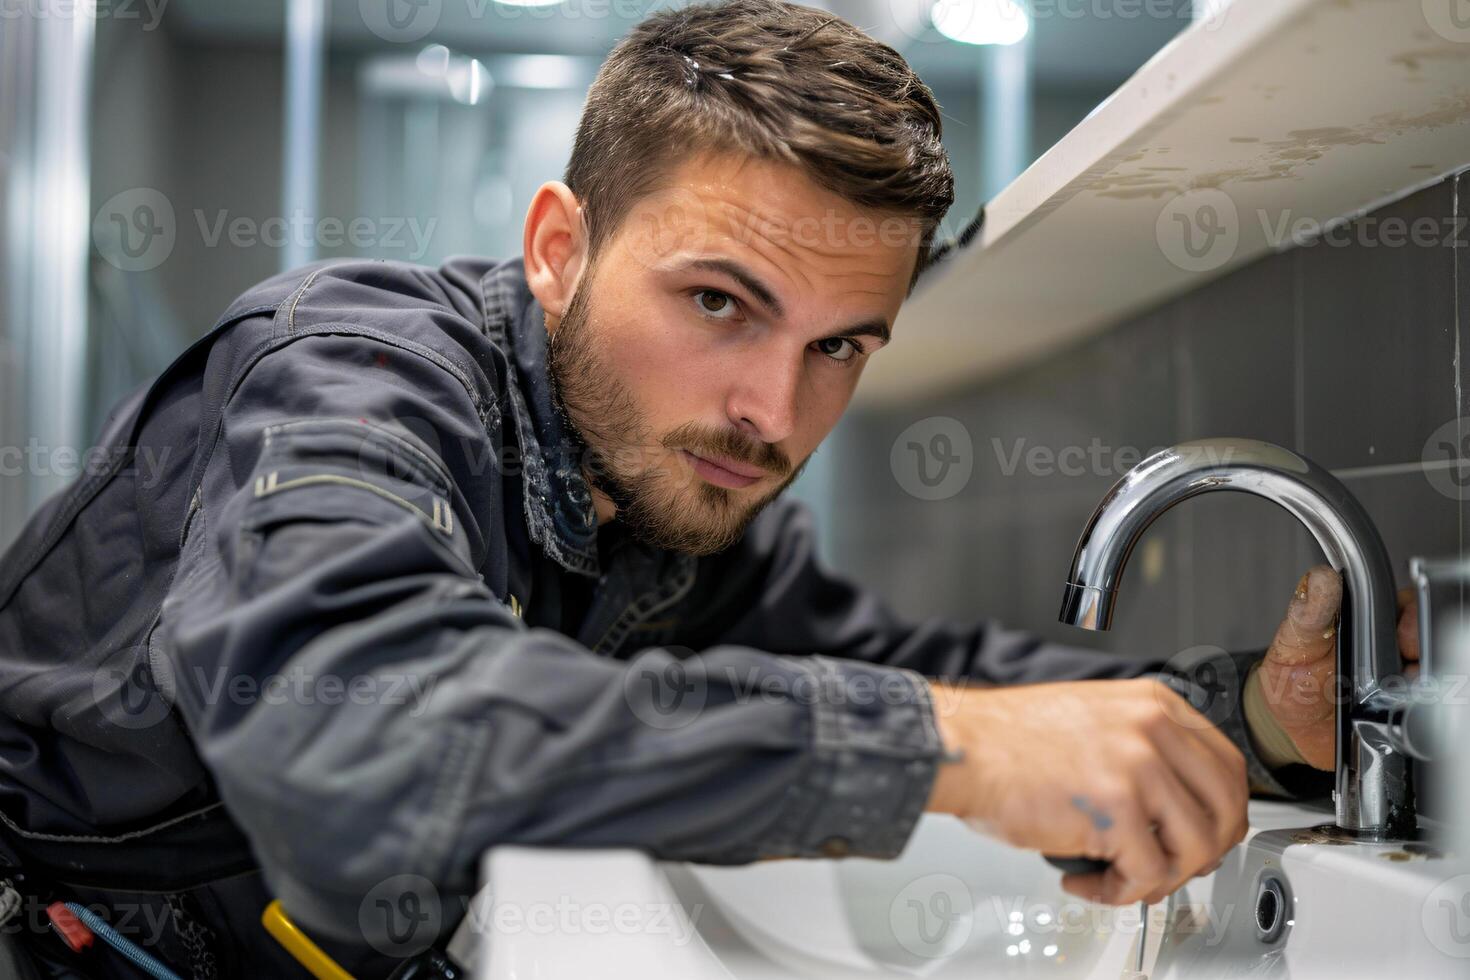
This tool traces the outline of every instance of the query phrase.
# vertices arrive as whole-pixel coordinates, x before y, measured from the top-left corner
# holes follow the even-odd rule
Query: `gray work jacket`
[[[436,269],[389,261],[329,260],[269,278],[237,298],[213,329],[158,378],[119,404],[99,440],[96,466],[36,514],[0,562],[0,819],[14,860],[68,865],[67,853],[183,877],[160,886],[181,890],[258,865],[264,882],[201,920],[247,947],[258,900],[274,894],[308,931],[379,952],[402,936],[374,933],[372,895],[426,887],[449,909],[474,890],[479,855],[494,844],[641,848],[661,858],[736,864],[767,856],[898,855],[928,799],[941,752],[926,675],[1000,684],[1158,674],[1208,713],[1246,754],[1254,784],[1288,796],[1324,789],[1319,777],[1288,787],[1263,768],[1244,731],[1239,685],[1257,652],[1166,664],[1053,645],[989,622],[909,621],[817,559],[810,512],[793,498],[772,503],[728,551],[698,559],[649,547],[597,521],[579,463],[584,446],[555,409],[547,381],[545,315],[526,285],[522,261],[455,257]],[[240,861],[230,862],[205,826],[233,834]],[[76,873],[81,884],[128,884]],[[214,871],[190,879],[195,859]]]

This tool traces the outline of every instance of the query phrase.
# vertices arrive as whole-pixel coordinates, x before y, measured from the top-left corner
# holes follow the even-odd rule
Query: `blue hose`
[[[108,923],[90,910],[76,902],[64,902],[65,906],[95,935],[103,940],[146,973],[157,980],[182,980],[179,976],[170,970],[136,944],[119,933]]]

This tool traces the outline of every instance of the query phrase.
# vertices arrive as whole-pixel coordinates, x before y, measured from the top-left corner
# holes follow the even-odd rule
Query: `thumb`
[[[1398,591],[1396,595],[1399,618],[1396,631],[1401,654],[1404,659],[1410,661],[1417,661],[1421,659],[1418,628],[1418,602],[1416,589],[1410,587]]]
[[[1309,664],[1335,652],[1336,646],[1336,622],[1342,600],[1342,584],[1339,574],[1328,565],[1316,565],[1302,576],[1266,657],[1269,662],[1289,666]]]

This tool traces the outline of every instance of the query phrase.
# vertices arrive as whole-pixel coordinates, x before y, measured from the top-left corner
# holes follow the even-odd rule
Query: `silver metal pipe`
[[[10,328],[17,332],[25,401],[20,407],[25,435],[48,453],[28,475],[26,512],[33,512],[44,500],[70,483],[74,473],[55,462],[65,449],[79,456],[89,445],[90,425],[87,417],[88,313],[88,267],[92,218],[90,211],[90,113],[97,5],[80,4],[66,16],[11,18],[5,30],[16,30],[33,55],[33,85],[27,105],[17,105],[10,173],[7,180],[9,220],[3,248],[15,298],[9,310],[17,318]]]
[[[1368,838],[1413,837],[1416,821],[1407,743],[1398,727],[1406,698],[1383,688],[1384,679],[1400,674],[1394,584],[1388,555],[1376,528],[1356,498],[1326,470],[1282,447],[1254,440],[1214,439],[1185,443],[1153,455],[1131,470],[1110,490],[1088,522],[1079,541],[1065,588],[1060,619],[1092,631],[1109,629],[1123,570],[1131,551],[1146,528],[1165,511],[1191,497],[1214,491],[1246,492],[1270,500],[1294,515],[1312,533],[1330,564],[1342,574],[1344,586],[1337,650],[1338,687],[1329,694],[1337,700],[1336,822],[1342,829]]]
[[[1435,763],[1434,779],[1427,788],[1435,796],[1424,800],[1423,810],[1434,815],[1442,824],[1433,831],[1448,852],[1456,856],[1463,869],[1470,870],[1470,705],[1465,696],[1465,679],[1470,676],[1470,557],[1463,550],[1458,555],[1441,558],[1411,558],[1409,575],[1417,591],[1420,638],[1420,673],[1414,708],[1406,712],[1404,725],[1408,738],[1428,747]]]
[[[989,200],[1016,178],[1032,160],[1030,145],[1032,126],[1032,30],[1019,41],[1008,45],[984,45],[980,57],[980,96],[982,104],[980,135],[982,201]]]
[[[316,259],[315,223],[318,216],[320,139],[328,0],[288,0],[286,12],[286,55],[282,182],[282,212],[288,228],[305,229],[291,234],[281,253],[281,267],[284,272]]]

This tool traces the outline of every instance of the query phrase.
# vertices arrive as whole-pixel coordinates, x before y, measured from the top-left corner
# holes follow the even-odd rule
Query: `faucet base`
[[[1398,844],[1417,844],[1430,841],[1430,835],[1417,826],[1405,834],[1392,834],[1384,832],[1370,831],[1358,832],[1344,829],[1334,824],[1328,823],[1293,832],[1291,839],[1293,843],[1340,845],[1361,843]]]

